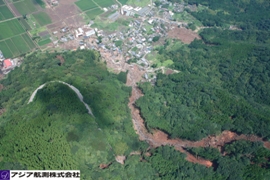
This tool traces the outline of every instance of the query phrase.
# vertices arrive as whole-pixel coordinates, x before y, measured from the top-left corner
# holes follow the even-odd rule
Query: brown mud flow
[[[140,81],[142,76],[145,72],[136,65],[128,66],[127,84],[127,85],[132,87],[132,93],[129,99],[128,105],[131,110],[133,126],[141,141],[147,141],[151,147],[154,148],[165,145],[173,146],[177,150],[187,155],[186,160],[191,162],[196,163],[203,165],[207,167],[210,167],[214,164],[210,161],[199,157],[196,157],[185,150],[184,148],[191,147],[209,147],[216,148],[220,150],[224,145],[233,141],[240,140],[246,140],[254,142],[259,141],[263,142],[265,148],[270,149],[270,142],[266,141],[259,137],[252,135],[239,135],[233,132],[229,131],[223,131],[220,135],[216,136],[209,136],[199,141],[191,141],[179,139],[169,139],[167,134],[159,130],[153,130],[153,134],[148,132],[145,126],[144,121],[140,115],[139,109],[135,107],[135,101],[144,95],[136,85],[136,83]]]

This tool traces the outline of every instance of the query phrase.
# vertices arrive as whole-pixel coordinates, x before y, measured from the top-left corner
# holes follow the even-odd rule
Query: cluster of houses
[[[5,59],[4,55],[0,49],[0,63],[1,71],[5,74],[7,74],[8,73],[18,65],[18,59]]]

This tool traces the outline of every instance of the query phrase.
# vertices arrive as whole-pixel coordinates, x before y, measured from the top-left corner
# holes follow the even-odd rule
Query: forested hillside
[[[248,135],[255,134],[266,140],[270,139],[270,57],[270,33],[269,29],[270,25],[269,1],[235,1],[189,0],[188,3],[204,7],[195,12],[189,12],[202,22],[204,26],[199,32],[202,40],[196,40],[188,45],[177,45],[176,40],[167,40],[165,46],[156,48],[160,61],[170,59],[175,63],[170,67],[180,72],[170,75],[158,74],[155,86],[147,82],[139,85],[145,95],[138,100],[136,104],[145,120],[148,129],[159,129],[169,134],[171,138],[179,138],[193,140],[199,140],[210,135],[217,135],[226,130]],[[221,174],[221,179],[266,179],[269,174],[269,151],[256,143],[238,142],[225,147],[226,156],[222,156],[214,151],[205,149],[192,149],[191,152],[207,159],[213,160],[215,168],[215,173]],[[262,156],[266,159],[254,167],[254,162]],[[179,173],[173,177],[181,177]],[[251,152],[245,152],[249,147]]]
[[[112,176],[119,179],[128,179],[128,177],[135,177],[153,179],[155,176],[155,171],[148,163],[140,164],[139,157],[137,156],[127,159],[124,166],[115,161],[115,156],[120,155],[128,156],[130,152],[137,151],[144,151],[147,147],[144,142],[139,142],[137,137],[132,127],[130,112],[127,106],[130,93],[130,88],[125,86],[125,84],[117,79],[124,81],[125,77],[122,73],[118,75],[110,73],[106,70],[106,65],[99,60],[99,53],[91,51],[78,51],[61,54],[53,53],[49,54],[35,53],[26,58],[21,66],[10,73],[6,78],[0,82],[4,87],[0,94],[0,98],[1,108],[5,108],[5,112],[0,118],[0,169],[77,169],[81,170],[83,179],[97,179],[101,177],[108,179]],[[38,91],[33,103],[27,104],[30,97],[34,90],[42,84],[53,80],[60,80],[68,83],[76,87],[84,97],[84,101],[89,104],[93,112],[94,117],[88,114],[86,108],[80,101],[75,93],[67,86],[60,83],[49,83],[43,89]],[[99,169],[100,164],[111,164],[109,169]],[[138,175],[138,171],[144,172]]]

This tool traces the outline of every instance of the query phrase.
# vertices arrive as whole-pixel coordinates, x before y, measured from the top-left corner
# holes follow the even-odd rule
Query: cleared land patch
[[[91,0],[82,0],[75,2],[76,5],[83,11],[84,11],[96,8],[99,7]]]
[[[22,33],[26,31],[22,28],[22,27],[17,19],[12,19],[14,20],[7,21],[0,23],[0,40],[2,40]]]
[[[49,16],[44,12],[39,12],[41,13],[33,14],[33,16],[39,24],[41,26],[48,25],[46,24],[51,24],[52,22]]]
[[[12,18],[14,17],[12,13],[7,6],[3,5],[5,6],[0,6],[0,21]]]
[[[37,3],[33,0],[22,0],[24,1],[20,1],[16,3],[14,3],[14,5],[21,15],[23,15],[31,13],[36,11],[37,10],[34,4],[35,4]]]
[[[103,13],[105,11],[103,11],[99,8],[98,8],[85,12],[87,16],[91,19],[95,19],[96,17],[97,16]]]
[[[96,0],[95,2],[102,7],[107,7],[112,5],[116,3],[115,2],[111,0]]]

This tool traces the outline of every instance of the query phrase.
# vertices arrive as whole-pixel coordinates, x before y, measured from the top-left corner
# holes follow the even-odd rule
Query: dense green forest
[[[164,46],[157,48],[161,62],[162,60],[170,59],[174,61],[172,68],[179,70],[179,73],[167,76],[162,74],[158,74],[155,87],[148,84],[141,84],[140,87],[146,95],[140,99],[136,103],[146,121],[149,128],[158,128],[164,130],[173,137],[179,137],[194,140],[198,140],[210,134],[217,134],[224,130],[231,130],[238,133],[251,134],[256,134],[266,139],[270,138],[270,69],[270,63],[269,28],[270,24],[269,1],[259,2],[251,1],[244,7],[248,9],[254,6],[260,8],[252,13],[260,12],[257,17],[254,13],[254,18],[250,18],[249,25],[246,29],[236,30],[222,29],[218,27],[207,28],[200,31],[201,40],[195,40],[190,45],[174,46],[174,40],[167,40]],[[201,3],[208,2],[210,8],[214,11],[222,11],[224,7],[227,12],[233,17],[234,21],[233,25],[239,25],[241,28],[241,23],[246,24],[245,20],[247,13],[239,13],[234,9],[236,1],[228,1],[211,3],[213,1],[195,1]],[[191,13],[196,17],[203,13],[206,17],[202,21],[213,16],[203,11]],[[223,25],[232,22],[226,21],[227,17],[215,15],[220,19],[224,21]],[[242,7],[240,3],[238,8]]]
[[[91,51],[77,51],[75,52],[67,52],[62,54],[52,53],[35,53],[25,58],[24,63],[9,74],[5,79],[0,82],[4,87],[0,94],[0,99],[1,107],[6,109],[6,113],[0,116],[0,169],[77,169],[81,170],[84,179],[97,179],[103,177],[103,179],[126,179],[130,178],[149,179],[155,179],[155,170],[151,167],[149,163],[140,163],[138,155],[127,159],[124,166],[115,161],[115,155],[128,155],[133,151],[144,151],[147,147],[146,143],[140,142],[132,127],[130,112],[127,106],[131,89],[124,84],[126,73],[114,74],[108,72],[104,63],[99,61],[99,53]],[[42,84],[53,80],[59,80],[64,81],[76,87],[84,97],[84,101],[89,104],[93,112],[94,117],[88,114],[86,108],[80,101],[75,93],[67,86],[60,83],[49,83],[41,90],[39,90],[33,102],[27,105],[27,103],[31,95],[36,88]],[[108,164],[113,162],[109,169],[99,169],[99,164]],[[55,56],[60,55],[65,59],[63,64]],[[139,175],[138,172],[144,172]]]
[[[22,65],[7,75],[0,83],[4,85],[4,89],[0,93],[0,109],[4,108],[6,112],[0,117],[0,169],[81,169],[83,179],[145,179],[236,180],[253,179],[266,180],[270,178],[270,151],[262,146],[262,142],[235,141],[225,145],[220,151],[213,148],[184,148],[196,157],[201,157],[213,161],[213,167],[207,168],[201,165],[191,163],[185,160],[186,156],[172,147],[164,146],[149,150],[150,156],[144,154],[149,145],[139,140],[132,127],[130,112],[127,105],[132,88],[126,86],[126,72],[115,74],[108,72],[104,63],[100,61],[100,55],[94,51],[83,50],[63,53],[45,53],[37,52],[26,57]],[[185,0],[186,3],[207,6],[196,12],[188,12],[208,27],[198,32],[202,39],[194,41],[188,45],[179,43],[172,39],[167,39],[164,46],[156,48],[159,60],[164,61],[169,59],[175,62],[170,67],[180,72],[171,75],[157,74],[157,79],[154,86],[150,83],[144,83],[138,84],[145,95],[135,102],[146,122],[147,129],[160,129],[169,134],[170,138],[179,138],[193,140],[199,140],[209,135],[219,134],[222,130],[230,130],[240,134],[254,134],[261,137],[265,140],[270,140],[270,37],[269,32],[270,24],[269,1],[263,0],[228,0],[224,1],[206,0]],[[50,83],[40,90],[32,103],[27,103],[33,91],[42,84],[53,80],[60,80],[68,83],[79,89],[85,101],[92,109],[94,116],[89,115],[77,96],[68,86],[57,83]],[[124,165],[115,162],[115,155],[126,155],[127,159]],[[101,170],[99,164],[108,164],[112,162],[111,167]],[[142,155],[127,156],[134,151],[141,151]],[[238,28],[233,30],[229,29],[230,24]],[[63,62],[59,61],[58,55],[63,57]],[[172,2],[178,2],[181,0],[168,0]]]

